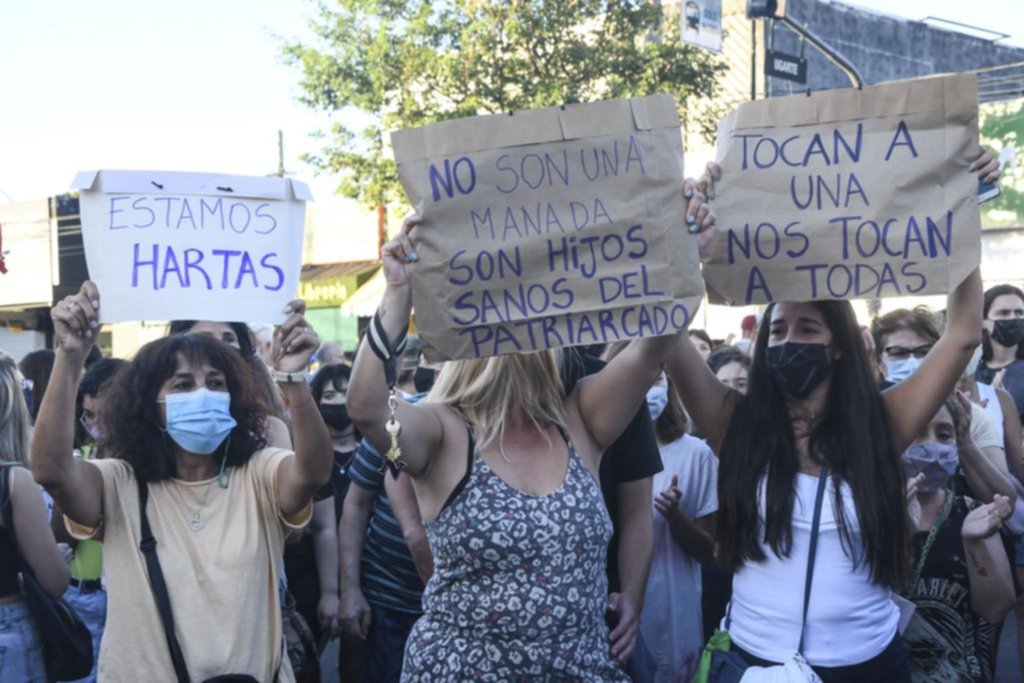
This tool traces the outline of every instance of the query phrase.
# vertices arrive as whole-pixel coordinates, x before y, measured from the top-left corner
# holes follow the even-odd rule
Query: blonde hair
[[[0,462],[15,463],[27,466],[30,446],[30,414],[17,375],[17,366],[13,359],[0,350]]]
[[[478,448],[482,449],[496,441],[500,444],[511,418],[517,411],[521,411],[542,434],[551,424],[565,429],[565,399],[560,370],[560,356],[555,350],[446,362],[440,371],[436,381],[426,400],[449,406],[468,422],[475,434]]]

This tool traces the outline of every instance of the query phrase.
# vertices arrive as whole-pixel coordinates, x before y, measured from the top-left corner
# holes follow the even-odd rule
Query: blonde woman
[[[53,597],[61,597],[69,585],[69,569],[59,550],[49,525],[43,498],[27,467],[29,448],[30,412],[22,394],[20,374],[13,360],[6,354],[0,351],[0,468],[7,470],[0,479],[7,486],[0,491],[0,507],[9,505],[13,514],[13,528],[8,528],[4,515],[0,514],[0,681],[43,682],[46,678],[40,634],[19,591],[18,576],[20,569],[16,559],[19,553],[35,575],[41,587]]]
[[[424,594],[424,615],[416,624],[406,644],[402,681],[513,680],[628,680],[610,652],[607,610],[606,550],[612,529],[596,478],[602,452],[622,432],[637,411],[679,335],[637,341],[600,372],[581,381],[567,399],[563,395],[556,351],[447,362],[425,402],[398,405],[402,462],[412,478],[434,558],[435,570]],[[349,388],[349,412],[360,429],[382,454],[389,450],[388,411],[383,364],[365,343],[357,358]],[[410,272],[418,259],[408,233],[420,221],[408,219],[399,238],[385,245],[382,256],[387,288],[379,315],[389,339],[396,340],[405,331],[411,310]],[[715,222],[693,180],[686,182],[690,231],[708,230]]]

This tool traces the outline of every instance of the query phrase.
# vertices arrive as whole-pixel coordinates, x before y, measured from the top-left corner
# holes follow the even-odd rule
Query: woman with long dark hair
[[[768,665],[786,661],[799,650],[806,570],[816,489],[823,466],[829,468],[802,654],[824,681],[906,681],[910,677],[906,652],[897,630],[900,614],[890,595],[908,580],[908,534],[905,523],[905,484],[898,459],[952,391],[981,339],[981,275],[977,269],[948,297],[948,324],[942,337],[912,376],[880,395],[854,311],[847,300],[768,305],[756,341],[746,397],[717,380],[692,346],[680,344],[669,364],[670,375],[689,413],[719,457],[719,508],[716,520],[717,560],[734,574],[732,602],[726,621],[733,645],[751,664]],[[987,152],[976,163],[982,177],[998,172],[997,164]]]
[[[269,445],[284,448],[291,448],[291,439],[287,425],[287,412],[280,391],[271,379],[269,368],[257,352],[255,337],[247,324],[239,322],[226,322],[199,320],[177,320],[170,323],[168,333],[172,335],[191,334],[204,334],[217,339],[236,350],[253,371],[259,389],[268,410],[265,428]]]
[[[295,452],[267,447],[264,427],[267,409],[251,367],[224,343],[205,334],[173,335],[147,344],[111,382],[101,414],[103,459],[86,461],[72,457],[76,391],[84,358],[97,337],[100,296],[93,282],[85,282],[79,293],[60,301],[51,313],[59,346],[51,380],[38,417],[31,459],[33,473],[64,512],[69,532],[79,538],[103,537],[105,573],[109,581],[108,621],[100,651],[99,680],[137,680],[142,673],[155,681],[189,679],[198,681],[224,674],[244,674],[262,681],[294,681],[285,653],[278,588],[285,535],[309,522],[313,493],[329,481],[331,443],[303,374],[319,343],[304,317],[304,302],[292,301],[274,339],[275,379],[282,383],[295,431]],[[143,554],[153,545],[143,542],[142,519],[148,519],[173,618],[174,630],[165,628],[166,611],[158,608],[154,568]],[[172,657],[171,636],[180,644],[181,657]]]

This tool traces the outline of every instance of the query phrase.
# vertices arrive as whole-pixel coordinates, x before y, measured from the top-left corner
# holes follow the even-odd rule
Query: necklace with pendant
[[[205,495],[202,503],[198,509],[194,510],[191,518],[187,524],[193,533],[197,533],[205,527],[205,523],[202,518],[201,515],[207,504],[214,481],[207,482]],[[177,485],[175,485],[175,489],[179,498],[186,509],[192,509],[185,500],[183,494],[177,490]]]

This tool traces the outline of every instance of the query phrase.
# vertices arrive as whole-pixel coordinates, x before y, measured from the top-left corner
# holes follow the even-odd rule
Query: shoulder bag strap
[[[168,590],[156,552],[157,544],[150,527],[146,511],[148,499],[148,483],[137,480],[139,499],[141,530],[140,548],[145,558],[151,585],[163,625],[170,655],[179,683],[190,683],[190,680],[183,653],[175,633],[174,622]]]
[[[914,594],[924,568],[927,559],[936,539],[938,533],[945,522],[949,514],[956,497],[952,491],[946,491],[946,498],[930,530],[923,547],[921,555],[916,565],[910,586],[910,593]]]
[[[805,580],[802,620],[798,652],[802,653],[803,649],[807,616],[812,585],[820,523],[821,513],[825,491],[826,491],[829,471],[827,467],[821,466],[816,495],[809,549],[808,561]]]

